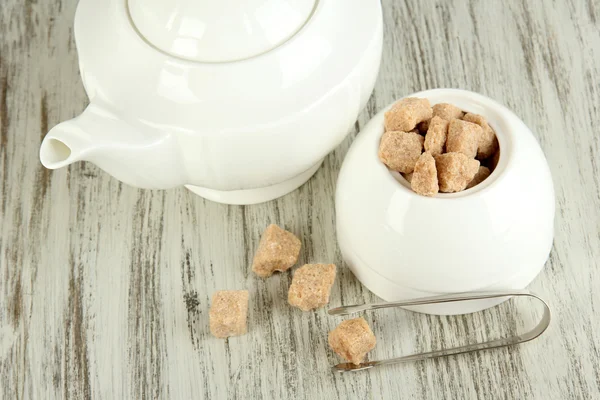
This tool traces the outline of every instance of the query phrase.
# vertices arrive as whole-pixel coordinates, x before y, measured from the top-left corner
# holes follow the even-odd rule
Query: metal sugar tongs
[[[530,341],[538,337],[548,328],[551,318],[551,313],[548,304],[537,295],[526,290],[513,290],[511,291],[477,292],[436,296],[403,301],[348,306],[335,308],[328,311],[329,315],[345,315],[360,312],[395,307],[406,307],[433,304],[450,303],[464,301],[490,299],[506,297],[529,297],[537,300],[543,304],[544,308],[542,318],[534,328],[524,333],[510,337],[462,346],[382,360],[365,362],[358,365],[350,363],[342,363],[334,366],[333,370],[339,372],[354,372],[384,365],[414,361],[447,356],[514,345]]]

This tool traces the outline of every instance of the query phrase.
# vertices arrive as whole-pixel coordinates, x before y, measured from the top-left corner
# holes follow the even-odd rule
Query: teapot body
[[[349,0],[320,0],[309,20],[293,37],[269,52],[234,62],[197,62],[166,54],[145,40],[131,23],[125,0],[105,0],[102,5],[92,0],[81,0],[76,14],[75,33],[83,82],[91,102],[105,109],[107,113],[134,127],[139,134],[159,138],[169,142],[169,154],[176,162],[155,157],[146,162],[156,165],[178,165],[177,179],[158,187],[189,185],[197,192],[218,201],[241,204],[269,200],[294,189],[310,177],[323,158],[345,138],[372,92],[380,64],[382,44],[382,21],[379,1]],[[135,175],[144,179],[121,179],[135,186],[152,186],[140,182],[151,182],[153,168],[139,164]],[[260,193],[261,189],[282,186],[277,190]],[[252,199],[244,199],[244,191],[252,191]],[[218,196],[221,191],[234,196]]]

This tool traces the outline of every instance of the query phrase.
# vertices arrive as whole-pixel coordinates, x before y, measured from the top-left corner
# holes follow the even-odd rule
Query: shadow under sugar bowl
[[[426,98],[433,104],[450,102],[464,111],[483,115],[496,133],[501,151],[498,165],[486,180],[474,187],[458,193],[441,193],[431,198],[412,192],[409,183],[399,174],[391,171],[378,159],[378,148],[384,129],[384,109],[362,129],[348,152],[339,175],[336,194],[337,235],[343,258],[356,276],[368,289],[386,301],[392,301],[443,294],[500,289],[521,289],[528,285],[543,268],[552,247],[555,208],[554,191],[548,164],[540,147],[529,128],[509,109],[482,95],[458,89],[433,89],[408,96]],[[416,311],[437,314],[460,314],[478,311],[499,304],[502,300],[483,300],[470,302],[414,307]]]

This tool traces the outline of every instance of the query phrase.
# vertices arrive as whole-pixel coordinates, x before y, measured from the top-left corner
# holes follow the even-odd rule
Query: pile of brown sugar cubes
[[[413,191],[424,196],[434,196],[439,192],[449,193],[462,191],[480,183],[488,177],[496,166],[499,159],[499,147],[495,132],[481,115],[465,113],[459,108],[451,104],[445,103],[436,104],[432,107],[427,99],[410,97],[398,101],[385,113],[384,120],[385,131],[381,139],[378,155],[380,160],[390,169],[401,173],[410,184]]]
[[[275,271],[282,272],[287,271],[298,261],[302,242],[293,234],[275,225],[269,225],[263,233],[253,261],[252,271],[261,278],[269,278]],[[336,266],[332,264],[307,264],[295,270],[288,294],[288,303],[304,311],[311,311],[329,304],[330,292],[336,276]],[[247,314],[249,298],[249,290],[221,290],[213,295],[209,316],[210,332],[219,339],[247,334]],[[363,317],[345,321],[329,333],[329,344],[334,351],[348,361],[358,364],[363,361],[367,353],[375,347],[376,338]]]

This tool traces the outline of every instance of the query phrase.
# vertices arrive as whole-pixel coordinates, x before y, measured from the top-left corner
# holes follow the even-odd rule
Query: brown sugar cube
[[[464,115],[463,111],[459,108],[451,104],[447,103],[441,103],[435,104],[432,108],[432,114],[434,117],[437,116],[449,122],[453,119],[460,119]]]
[[[482,133],[479,141],[477,154],[477,158],[481,160],[486,159],[490,157],[495,153],[498,148],[498,143],[497,138],[494,131],[489,125],[486,120],[483,116],[477,114],[467,113],[462,119],[469,122],[474,123],[478,125],[482,128]]]
[[[223,338],[242,335],[247,333],[247,315],[249,294],[247,290],[236,290],[228,291],[218,291],[213,295],[209,315],[210,332],[216,337]]]
[[[418,123],[430,119],[432,116],[432,110],[429,101],[423,98],[404,98],[395,103],[384,115],[384,125],[386,131],[401,131],[408,132],[415,128]]]
[[[468,183],[472,181],[480,166],[480,162],[461,153],[452,152],[439,155],[435,157],[438,176],[439,188],[441,192],[458,192],[465,189]]]
[[[331,289],[335,279],[336,273],[336,266],[332,264],[307,264],[297,269],[294,274],[288,294],[288,303],[304,311],[312,310],[328,304]]]
[[[271,276],[274,271],[285,271],[294,265],[297,261],[300,252],[301,244],[300,240],[293,234],[271,223],[264,232],[261,238],[258,249],[253,260],[252,269],[258,276],[265,278]]]
[[[402,174],[403,177],[410,183],[412,182],[413,174],[414,173],[408,173],[406,174]]]
[[[432,117],[438,117],[444,120],[449,122],[453,119],[461,119],[464,115],[463,111],[459,108],[451,104],[447,103],[440,103],[432,106]],[[428,132],[429,126],[432,120],[428,120],[420,123],[418,127],[422,134],[426,134]]]
[[[446,145],[446,152],[457,152],[462,153],[471,158],[475,158],[482,133],[482,128],[478,125],[470,122],[454,119],[449,124]]]
[[[438,182],[436,165],[434,157],[428,152],[422,154],[416,163],[411,183],[411,188],[417,193],[426,196],[433,196],[438,193],[439,189]]]
[[[486,167],[484,166],[480,166],[478,171],[471,182],[468,184],[466,188],[468,189],[477,185],[485,180],[491,174],[490,170]]]
[[[427,133],[425,137],[424,145],[425,151],[429,152],[433,155],[437,155],[443,153],[446,142],[449,122],[435,115],[431,120]]]
[[[360,364],[365,358],[366,354],[374,348],[376,344],[376,338],[366,321],[362,317],[349,320],[343,321],[333,331],[329,332],[328,339],[329,344],[333,351],[346,360],[356,365]]]
[[[412,132],[392,131],[388,131],[383,134],[380,144],[379,151],[379,157],[382,162],[387,165],[390,169],[404,173],[409,173],[413,171],[417,160],[422,153],[424,138],[420,135]]]

